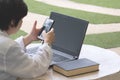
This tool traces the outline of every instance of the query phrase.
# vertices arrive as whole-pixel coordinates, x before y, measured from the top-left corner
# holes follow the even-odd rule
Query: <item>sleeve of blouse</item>
[[[23,40],[23,36],[20,37],[15,40],[18,44],[19,44],[23,51],[24,50],[25,51],[26,50],[25,47]]]
[[[35,54],[31,56],[31,55],[28,54],[23,52],[18,44],[16,43],[17,44],[13,44],[8,51],[8,53],[6,55],[6,72],[18,77],[25,78],[34,78],[40,76],[46,72],[51,62],[52,52],[51,47],[46,43],[45,43],[40,47],[39,48]]]

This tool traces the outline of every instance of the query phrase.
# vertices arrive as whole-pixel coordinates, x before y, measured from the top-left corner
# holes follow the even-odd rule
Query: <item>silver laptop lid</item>
[[[55,40],[53,44],[52,43],[52,48],[66,53],[71,55],[77,58],[79,57],[80,51],[83,43],[87,28],[89,22],[88,21],[76,18],[62,14],[61,13],[51,12],[50,17],[51,19],[55,20],[55,22],[53,26],[54,27],[55,35]]]

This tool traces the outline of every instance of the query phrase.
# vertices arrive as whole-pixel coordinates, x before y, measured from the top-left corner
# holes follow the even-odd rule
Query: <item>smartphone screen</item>
[[[51,29],[54,22],[54,20],[48,18],[48,20],[47,18],[43,26],[45,27],[45,31],[47,32],[51,30],[49,29]]]
[[[41,39],[42,38],[43,40],[41,33],[42,35],[43,30],[45,30],[47,34],[47,32],[49,32],[52,27],[53,23],[54,25],[54,20],[53,20],[49,18],[47,18],[44,23],[42,28],[38,35],[38,38]]]

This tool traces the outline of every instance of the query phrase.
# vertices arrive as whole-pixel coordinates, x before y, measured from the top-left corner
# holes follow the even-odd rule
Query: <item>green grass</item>
[[[29,11],[32,12],[45,15],[49,16],[51,11],[53,11],[68,15],[79,18],[87,20],[91,23],[96,24],[100,24],[104,23],[102,24],[111,23],[120,23],[120,16],[114,16],[106,15],[95,13],[88,12],[77,10],[70,9],[59,7],[54,6],[46,4],[41,2],[37,2],[33,0],[25,0],[25,1],[27,4],[29,8]],[[84,42],[84,44],[88,44],[97,46],[105,48],[110,48],[119,47],[120,45],[120,32],[115,32],[113,33],[108,33],[98,34],[86,35]],[[21,31],[19,31],[16,35],[10,36],[14,39],[22,34],[24,35],[27,34]],[[88,0],[77,0],[80,1],[84,1],[88,2],[87,1]],[[115,0],[112,1],[113,3],[117,1]],[[97,0],[95,1],[99,1],[99,2],[101,1]],[[107,5],[109,4],[104,3]],[[88,1],[89,2],[90,2],[92,1]]]
[[[19,30],[16,34],[9,36],[13,39],[15,39],[21,36],[25,36],[27,33],[21,30]]]
[[[10,39],[11,38],[14,40],[19,37],[22,36],[28,35],[27,34],[27,33],[21,30],[19,30],[16,34],[10,35]],[[41,41],[39,41],[34,41],[31,43],[37,43]]]
[[[81,3],[88,4],[100,6],[111,8],[115,8],[120,9],[120,0],[70,0],[72,1],[76,1],[74,2]]]
[[[54,6],[50,5],[40,2],[39,2],[32,0],[25,0],[25,1],[27,4],[30,12],[32,12],[45,15],[49,16],[51,11],[53,11],[68,15],[79,18],[87,20],[91,23],[96,24],[100,24],[115,23],[120,23],[120,16],[117,16],[105,15],[97,13],[88,12],[84,11],[71,9],[59,7]]]
[[[111,33],[106,33],[98,34],[86,35],[84,42],[86,44],[94,45],[97,46],[105,48],[109,48],[120,47],[120,32],[115,32]]]
[[[86,35],[85,39],[84,40],[84,44],[88,44],[98,46],[104,48],[109,48],[120,47],[120,32],[114,32],[112,33],[106,33],[98,34]],[[27,34],[26,32],[19,30],[18,33],[10,36],[12,39],[15,39],[21,36],[22,34],[23,36]],[[39,41],[34,41],[37,42]]]

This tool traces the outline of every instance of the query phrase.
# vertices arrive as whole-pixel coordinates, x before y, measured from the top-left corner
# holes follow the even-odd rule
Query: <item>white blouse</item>
[[[15,40],[17,41],[15,41],[10,38],[9,37],[5,32],[0,31],[0,80],[16,80],[17,77],[24,78],[34,78],[40,76],[46,72],[51,62],[52,52],[51,48],[50,47],[47,43],[45,43],[42,45],[40,45],[36,52],[35,51],[34,55],[29,55],[29,54],[25,52],[25,49],[23,41],[23,37],[21,37],[17,39]]]

